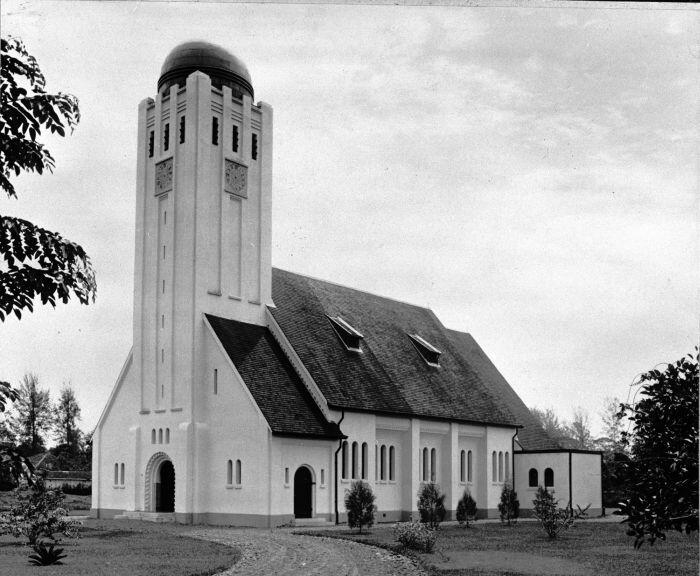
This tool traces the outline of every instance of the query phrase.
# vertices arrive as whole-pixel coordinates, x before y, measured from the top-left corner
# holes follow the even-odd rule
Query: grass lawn
[[[495,523],[476,523],[466,530],[453,524],[441,526],[435,553],[417,555],[431,576],[542,576],[546,575],[591,576],[698,576],[698,533],[688,536],[674,532],[668,534],[665,542],[658,541],[652,548],[645,544],[640,550],[634,551],[632,538],[626,536],[624,526],[617,523],[581,522],[553,541],[548,539],[538,523],[523,522],[511,528]],[[391,526],[381,525],[374,527],[369,535],[358,535],[355,531],[341,530],[307,531],[308,534],[350,539],[361,542],[396,549]]]
[[[234,564],[240,556],[239,551],[230,547],[184,536],[192,528],[174,524],[159,524],[122,520],[86,520],[79,539],[63,539],[60,545],[67,555],[62,566],[34,567],[28,563],[27,557],[31,550],[18,540],[8,536],[0,536],[0,574],[17,576],[136,576],[207,576],[225,570]]]
[[[88,515],[91,505],[91,495],[75,495],[67,494],[64,501],[70,515]],[[0,512],[9,510],[11,506],[15,504],[16,500],[14,491],[0,491]]]

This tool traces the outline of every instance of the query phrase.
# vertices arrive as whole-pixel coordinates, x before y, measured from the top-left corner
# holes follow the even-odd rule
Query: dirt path
[[[309,576],[313,575],[354,576],[425,576],[424,572],[415,566],[405,557],[396,555],[386,550],[349,541],[336,539],[297,535],[285,530],[265,530],[222,528],[202,528],[191,531],[190,536],[237,547],[242,551],[243,556],[237,564],[218,576]]]

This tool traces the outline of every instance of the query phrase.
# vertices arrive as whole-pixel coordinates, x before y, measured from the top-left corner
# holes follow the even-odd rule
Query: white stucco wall
[[[583,508],[590,504],[588,515],[596,515],[602,513],[602,485],[601,454],[592,454],[572,453],[572,481],[573,505],[575,510],[577,505]]]
[[[538,471],[538,485],[545,486],[544,473],[546,468],[551,468],[554,476],[554,487],[547,489],[553,493],[561,506],[566,506],[569,500],[569,452],[520,453],[516,451],[515,488],[518,495],[521,509],[532,509],[538,486],[529,487],[529,470],[533,468]]]

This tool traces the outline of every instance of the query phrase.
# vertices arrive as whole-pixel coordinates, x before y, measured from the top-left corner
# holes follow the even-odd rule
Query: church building
[[[545,432],[470,334],[447,329],[429,309],[271,267],[273,110],[266,102],[254,103],[254,90],[247,67],[225,49],[203,42],[188,42],[173,49],[163,64],[155,99],[147,98],[139,104],[133,328],[133,344],[93,435],[92,516],[104,518],[119,516],[176,520],[180,522],[273,527],[301,518],[344,522],[344,496],[354,479],[367,481],[376,495],[377,522],[417,518],[417,493],[424,482],[439,483],[451,518],[464,491],[469,490],[483,516],[495,517],[504,482],[512,482],[525,515],[540,484],[554,491],[561,505],[590,505],[589,515],[601,514],[601,453],[563,449]]]

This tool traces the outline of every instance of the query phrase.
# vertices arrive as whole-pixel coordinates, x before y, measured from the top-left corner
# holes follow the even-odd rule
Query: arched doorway
[[[295,518],[311,518],[313,514],[313,487],[314,483],[311,471],[307,466],[301,466],[296,471],[294,477],[294,514]]]
[[[173,463],[169,460],[162,462],[157,471],[155,489],[155,512],[174,512],[175,490],[175,473]]]

